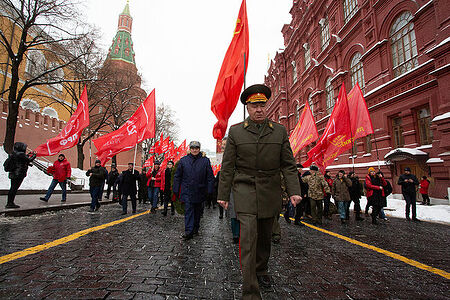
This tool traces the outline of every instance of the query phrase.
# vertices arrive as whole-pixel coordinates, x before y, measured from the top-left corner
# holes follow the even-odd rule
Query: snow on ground
[[[52,177],[47,175],[34,166],[28,168],[27,176],[21,185],[20,190],[47,190],[52,180]],[[4,151],[3,147],[0,147],[0,190],[9,190],[10,186],[10,181],[8,177],[8,173],[4,171],[3,164],[9,155]],[[87,176],[85,175],[86,171],[76,168],[72,168],[72,177],[77,177],[76,184],[80,184],[84,178],[84,189],[89,189],[89,181]],[[49,163],[45,161],[39,161],[45,165],[49,165]],[[58,184],[55,190],[61,190]]]
[[[432,221],[442,223],[450,224],[450,205],[437,205],[427,206],[419,204],[421,202],[417,202],[416,207],[417,219],[425,221]],[[387,217],[392,217],[401,218],[405,219],[405,214],[406,200],[393,199],[390,195],[387,200],[387,206],[384,210]],[[364,211],[367,201],[366,197],[361,197],[361,209]],[[351,204],[351,208],[353,208],[353,204]]]

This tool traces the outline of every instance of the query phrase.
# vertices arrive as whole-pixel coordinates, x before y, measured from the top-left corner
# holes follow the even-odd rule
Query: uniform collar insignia
[[[249,124],[248,120],[245,120],[244,123],[244,128],[246,128],[250,125]]]

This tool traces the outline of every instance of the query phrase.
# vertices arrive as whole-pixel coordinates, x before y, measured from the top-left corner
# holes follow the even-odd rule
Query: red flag
[[[129,120],[118,129],[108,134],[93,140],[94,144],[98,151],[95,153],[101,161],[103,165],[116,154],[133,148],[136,144],[141,142],[145,139],[154,138],[155,134],[155,90],[153,90],[130,118]]]
[[[56,137],[52,138],[45,143],[39,146],[35,150],[37,156],[49,156],[54,155],[63,150],[71,148],[76,145],[83,129],[89,125],[89,114],[87,93],[86,86],[85,86],[77,106],[77,108],[74,113],[71,117],[66,125]]]
[[[161,144],[161,152],[164,153],[167,151],[168,151],[169,147],[169,143],[170,137],[168,136]]]
[[[149,168],[153,167],[154,162],[154,158],[152,155],[151,157],[147,159],[144,163],[143,167]]]
[[[317,145],[307,153],[309,158],[303,165],[308,166],[315,161],[320,168],[324,171],[326,168],[338,155],[352,147],[352,137],[350,120],[349,109],[347,101],[347,97],[344,84],[342,84],[338,97],[324,132]]]
[[[214,125],[213,132],[214,139],[222,139],[226,132],[228,121],[236,106],[244,81],[245,73],[249,55],[249,35],[248,24],[245,0],[243,0],[241,5],[234,32],[233,38],[225,55],[218,77],[211,103],[211,109],[219,121]]]
[[[353,138],[354,140],[374,133],[373,126],[371,120],[366,103],[364,99],[363,94],[357,82],[348,95],[348,102],[349,110],[351,110],[350,117],[351,126]]]
[[[298,122],[295,128],[291,134],[289,138],[294,157],[301,149],[305,147],[319,138],[318,132],[315,123],[312,112],[309,105],[307,101]]]

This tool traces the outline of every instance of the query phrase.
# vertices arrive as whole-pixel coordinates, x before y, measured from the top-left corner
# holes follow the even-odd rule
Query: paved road
[[[239,248],[232,243],[227,219],[218,219],[218,210],[207,209],[202,220],[201,235],[185,243],[179,238],[184,228],[182,215],[164,217],[160,214],[146,214],[116,225],[88,234],[65,244],[53,247],[0,265],[0,299],[60,299],[64,298],[149,299],[240,299]],[[274,280],[273,287],[263,291],[263,299],[449,299],[450,280],[427,271],[422,270],[376,252],[350,243],[308,227],[300,227],[289,224],[280,219],[282,230],[282,242],[273,246],[270,270]],[[336,220],[322,227],[326,229],[393,252],[445,271],[450,272],[448,252],[450,237],[450,226],[430,223],[410,223],[403,220],[391,218],[389,223],[377,226],[372,226],[368,220],[355,224],[341,225]],[[83,208],[18,218],[0,218],[0,256],[5,255],[67,236],[84,229],[121,219],[120,208],[116,203],[102,207],[100,213],[89,213]],[[140,207],[138,211],[144,212],[146,207]]]

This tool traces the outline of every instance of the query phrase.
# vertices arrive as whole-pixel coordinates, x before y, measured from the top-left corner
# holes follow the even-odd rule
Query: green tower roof
[[[129,9],[129,3],[128,1],[123,11],[119,17],[119,28],[114,38],[111,46],[109,49],[108,58],[112,60],[121,60],[130,63],[135,64],[135,53],[133,49],[133,42],[131,36],[131,23],[132,21]]]

